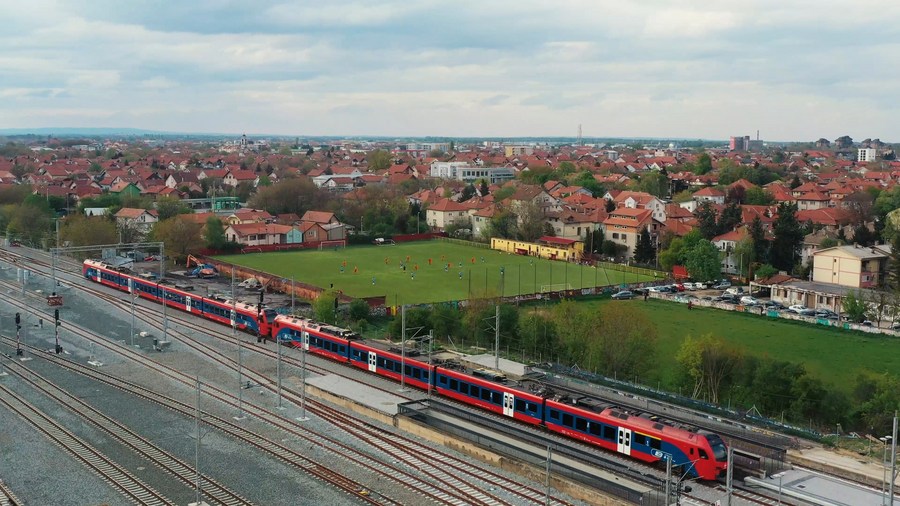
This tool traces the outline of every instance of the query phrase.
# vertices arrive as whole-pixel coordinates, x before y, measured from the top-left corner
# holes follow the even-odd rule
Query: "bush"
[[[354,299],[349,306],[349,315],[350,319],[356,321],[363,320],[363,321],[367,320],[370,315],[370,308],[367,302],[362,299]]]

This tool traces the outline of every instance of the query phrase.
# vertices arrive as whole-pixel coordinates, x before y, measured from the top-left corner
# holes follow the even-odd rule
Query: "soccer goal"
[[[567,290],[573,290],[571,283],[557,283],[553,284],[541,284],[541,293],[551,292],[555,292]]]
[[[337,249],[346,247],[346,240],[326,240],[328,241],[323,241],[319,243],[318,249],[320,250]]]

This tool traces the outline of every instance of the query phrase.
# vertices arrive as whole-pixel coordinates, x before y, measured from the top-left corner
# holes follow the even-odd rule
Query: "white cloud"
[[[900,111],[894,96],[900,73],[892,61],[900,48],[900,2],[861,0],[851,6],[834,0],[720,0],[711,4],[697,0],[573,0],[549,2],[535,0],[389,1],[282,2],[261,0],[250,5],[176,1],[126,6],[113,0],[0,2],[9,28],[0,33],[0,122],[0,127],[76,125],[101,126],[106,120],[122,126],[184,131],[249,131],[297,134],[474,135],[572,135],[576,125],[583,122],[586,135],[668,136],[722,138],[760,128],[768,138],[805,139],[834,135],[899,139],[900,129],[893,119]]]

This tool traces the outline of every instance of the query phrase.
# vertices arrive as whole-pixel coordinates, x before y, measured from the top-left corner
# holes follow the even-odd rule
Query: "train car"
[[[674,466],[681,466],[688,475],[708,480],[714,480],[726,471],[726,448],[719,435],[688,430],[647,415],[629,413],[621,408],[605,404],[580,406],[549,399],[545,403],[545,426],[549,430],[647,462],[654,462],[671,458]],[[603,409],[598,412],[592,409]]]
[[[279,315],[274,320],[273,335],[277,343],[285,343],[297,347],[301,347],[310,352],[342,362],[348,361],[350,346],[350,336],[355,335],[351,332],[342,329],[315,322],[307,318]]]
[[[436,392],[441,395],[528,423],[538,425],[542,423],[544,414],[544,398],[516,388],[482,379],[466,373],[442,367],[437,367],[434,376],[434,387]]]
[[[275,310],[263,308],[258,319],[258,309],[256,305],[235,302],[232,308],[232,301],[210,297],[203,297],[196,294],[134,275],[130,270],[115,268],[102,262],[86,259],[83,264],[83,274],[86,279],[160,303],[165,300],[166,305],[184,311],[230,326],[233,320],[236,327],[243,331],[266,337],[271,336],[271,328],[276,315]]]
[[[374,343],[351,342],[349,358],[350,364],[357,368],[369,371],[392,379],[401,382],[401,371],[403,371],[405,383],[426,391],[430,389],[434,366],[425,361],[418,360],[407,355],[404,359],[401,353],[384,349]]]

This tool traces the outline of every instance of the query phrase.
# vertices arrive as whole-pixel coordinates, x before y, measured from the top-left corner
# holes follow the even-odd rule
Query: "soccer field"
[[[571,289],[647,281],[653,278],[636,274],[509,254],[493,250],[441,241],[424,241],[380,246],[355,246],[333,250],[309,250],[218,256],[220,260],[256,269],[324,288],[333,287],[353,297],[386,296],[388,303],[410,304],[464,299],[485,294],[511,296],[553,290]]]

